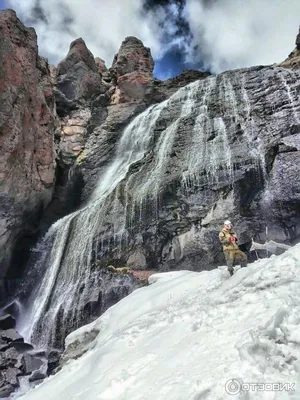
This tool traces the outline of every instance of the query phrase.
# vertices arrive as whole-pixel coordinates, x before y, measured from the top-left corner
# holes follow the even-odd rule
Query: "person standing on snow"
[[[219,236],[220,241],[223,245],[223,249],[228,269],[231,276],[232,276],[234,271],[233,268],[234,261],[238,261],[242,267],[247,267],[247,258],[246,254],[242,252],[239,248],[237,244],[238,239],[235,233],[232,229],[232,223],[227,219],[224,223],[224,228],[220,231]]]

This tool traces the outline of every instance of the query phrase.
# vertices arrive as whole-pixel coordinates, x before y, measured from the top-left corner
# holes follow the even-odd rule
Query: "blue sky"
[[[180,48],[173,46],[161,59],[155,60],[154,76],[162,80],[179,75],[182,72],[187,69],[203,69],[201,62],[195,63],[191,63],[185,62],[184,56]]]
[[[7,7],[4,0],[0,0],[0,9],[3,9],[7,8]]]

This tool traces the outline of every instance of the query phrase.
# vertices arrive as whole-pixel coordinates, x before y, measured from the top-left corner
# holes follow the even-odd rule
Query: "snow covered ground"
[[[225,267],[200,273],[185,271],[157,274],[150,277],[151,285],[137,290],[114,306],[94,322],[72,333],[65,341],[69,347],[86,347],[86,352],[76,360],[70,360],[59,373],[45,380],[42,384],[23,396],[22,400],[162,400],[275,399],[300,399],[300,243],[280,256],[258,261],[244,269],[239,269],[231,279]],[[284,390],[279,385],[263,387],[257,383],[264,384],[285,383]],[[231,394],[226,393],[225,385],[228,380],[227,389]],[[240,383],[243,389],[237,394],[233,394],[240,389]],[[94,337],[87,345],[89,336]]]

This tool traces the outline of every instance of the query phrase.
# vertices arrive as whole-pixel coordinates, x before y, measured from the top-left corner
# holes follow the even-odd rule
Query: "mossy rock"
[[[76,163],[79,165],[83,164],[86,160],[88,156],[88,151],[84,149],[78,156],[76,159]]]
[[[179,221],[181,221],[182,217],[180,213],[181,210],[178,208],[172,211],[174,212],[172,214],[175,219]]]
[[[126,267],[121,267],[117,268],[111,265],[110,265],[105,268],[112,272],[122,274],[128,273],[130,270],[130,268]]]
[[[102,264],[100,260],[96,260],[93,265],[95,267],[93,268],[105,269],[109,271],[114,273],[123,274],[130,273],[131,271],[132,270],[128,267],[115,267],[112,265],[106,265],[106,266]]]

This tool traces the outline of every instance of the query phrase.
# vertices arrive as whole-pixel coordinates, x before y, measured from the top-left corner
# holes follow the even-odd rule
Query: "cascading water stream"
[[[126,232],[126,213],[113,217],[114,209],[118,209],[118,200],[115,189],[125,177],[130,167],[141,160],[150,147],[157,119],[172,104],[180,109],[179,115],[161,134],[156,143],[157,154],[152,172],[144,177],[135,198],[140,199],[150,194],[155,198],[159,188],[160,179],[165,170],[168,159],[180,121],[191,113],[199,87],[202,83],[196,82],[176,92],[170,99],[148,109],[134,120],[125,130],[117,147],[116,154],[112,162],[100,177],[97,185],[87,205],[81,209],[59,220],[51,227],[43,240],[39,245],[42,249],[42,256],[33,267],[36,271],[45,270],[43,277],[31,296],[27,310],[18,323],[18,328],[26,340],[42,348],[52,347],[55,342],[57,334],[56,326],[60,326],[60,334],[63,338],[68,332],[68,328],[76,326],[88,297],[93,263],[99,241],[103,239],[107,228],[105,218],[111,212],[112,230],[114,238],[114,246],[117,237],[121,242]]]
[[[29,306],[18,323],[18,328],[25,339],[42,348],[47,348],[55,343],[56,323],[62,326],[75,325],[73,320],[77,318],[76,312],[80,312],[86,295],[85,290],[88,286],[86,282],[90,279],[94,237],[98,236],[101,229],[101,219],[108,209],[109,205],[109,198],[120,181],[125,178],[130,166],[140,160],[149,147],[156,121],[161,112],[167,106],[167,101],[149,109],[138,117],[126,128],[117,148],[116,154],[112,162],[102,176],[88,204],[80,210],[57,221],[50,229],[40,245],[45,249],[41,258],[34,267],[38,272],[39,268],[45,268],[45,274],[30,298]]]
[[[58,329],[62,340],[70,330],[77,328],[91,291],[99,291],[99,283],[94,276],[93,263],[98,259],[104,258],[105,252],[124,246],[136,245],[135,241],[130,242],[132,233],[140,233],[139,226],[144,218],[159,220],[158,199],[165,186],[175,181],[183,195],[188,189],[197,190],[203,186],[232,185],[236,173],[235,168],[243,163],[256,171],[264,162],[264,135],[260,135],[260,118],[267,118],[253,93],[258,87],[252,88],[251,71],[243,70],[232,73],[226,73],[195,82],[179,90],[165,102],[151,107],[133,120],[125,130],[117,146],[115,155],[107,168],[98,178],[98,183],[86,206],[56,222],[39,245],[41,256],[32,268],[40,278],[28,302],[27,308],[17,326],[24,338],[41,348],[51,347],[57,339]],[[281,110],[281,102],[273,103],[267,100],[269,85],[274,84],[274,77],[281,82],[280,88],[292,102],[292,93],[281,71],[275,72],[270,69],[265,73],[265,82],[259,89],[263,98],[263,107],[276,107]],[[266,137],[278,134],[271,123],[265,123]],[[294,105],[295,120],[299,112]]]

